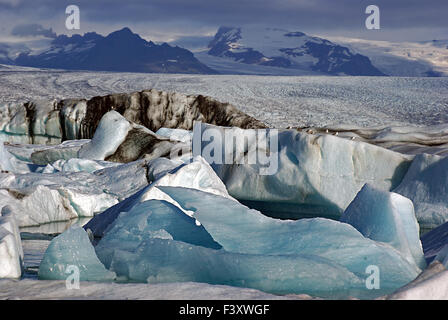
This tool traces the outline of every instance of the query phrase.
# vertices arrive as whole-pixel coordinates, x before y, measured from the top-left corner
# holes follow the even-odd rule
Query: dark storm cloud
[[[159,23],[165,26],[172,24],[178,26],[206,26],[259,24],[292,28],[309,32],[326,32],[335,30],[346,31],[363,31],[364,27],[364,22],[367,16],[364,12],[366,7],[371,4],[379,5],[381,12],[381,28],[385,30],[428,29],[447,29],[448,25],[446,14],[448,10],[448,0],[288,0],[181,0],[132,0],[128,1],[116,0],[82,0],[78,1],[50,0],[32,0],[28,1],[14,0],[0,0],[0,10],[6,10],[12,14],[18,14],[29,17],[31,21],[39,23],[39,19],[46,19],[57,18],[63,21],[66,5],[75,4],[80,7],[82,19],[92,25],[121,24],[131,26],[146,23],[153,25]]]
[[[55,38],[56,34],[51,28],[47,29],[42,26],[43,25],[37,24],[26,24],[22,25],[18,25],[13,28],[11,32],[11,35],[22,37],[33,36],[43,36],[49,38]]]

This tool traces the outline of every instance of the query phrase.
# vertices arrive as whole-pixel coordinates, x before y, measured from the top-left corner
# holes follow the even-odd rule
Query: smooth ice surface
[[[29,299],[33,300],[40,299],[74,299],[91,300],[89,299],[132,300],[167,300],[171,299],[176,300],[268,300],[301,299],[308,300],[313,298],[307,295],[281,296],[269,294],[258,290],[245,288],[240,288],[229,286],[190,282],[151,284],[141,283],[81,282],[79,290],[66,290],[65,281],[43,281],[26,279],[19,281],[4,279],[0,279],[0,299]]]
[[[421,270],[426,267],[422,246],[419,237],[419,226],[415,216],[412,201],[398,194],[379,190],[366,183],[345,211],[341,217],[340,221],[351,225],[354,227],[366,237],[376,241],[387,243],[398,250],[410,263],[415,263]]]
[[[180,208],[186,214],[191,216],[193,214],[187,210],[182,209],[172,198],[159,189],[160,186],[182,186],[200,190],[232,199],[229,195],[222,181],[218,178],[213,170],[203,158],[199,157],[195,157],[190,163],[183,163],[177,160],[159,159],[152,160],[148,164],[148,177],[152,183],[128,198],[93,218],[85,227],[90,229],[96,237],[101,237],[111,222],[115,220],[119,213],[128,211],[134,206],[144,201],[153,199],[164,200]]]
[[[388,191],[399,184],[409,165],[409,157],[366,143],[347,140],[329,135],[314,135],[292,130],[280,130],[278,134],[278,157],[275,153],[277,145],[275,139],[271,140],[269,147],[265,143],[255,147],[263,153],[266,146],[272,151],[267,166],[259,160],[254,164],[248,164],[249,158],[242,158],[244,164],[220,164],[215,162],[211,164],[217,174],[224,182],[230,195],[240,200],[257,202],[270,207],[272,211],[290,211],[289,217],[320,216],[338,218],[363,186],[367,182],[382,190]],[[216,161],[207,157],[211,143],[201,138],[202,134],[212,129],[223,137],[230,133],[238,137],[247,135],[250,131],[237,128],[218,127],[202,123],[199,130],[195,130],[193,140],[200,139],[202,148],[201,153],[209,162]],[[232,153],[237,153],[236,147],[223,149],[222,163],[225,159],[232,158]],[[260,175],[261,169],[268,169],[269,174]],[[266,136],[268,131],[256,130]],[[247,145],[243,151],[256,152],[247,149]]]
[[[10,207],[5,206],[1,209],[0,218],[0,278],[20,278],[22,273],[23,260],[24,256],[18,226]]]
[[[96,255],[93,247],[86,232],[81,227],[72,227],[52,240],[45,253],[39,268],[38,279],[53,280],[66,280],[69,275],[73,274],[73,266],[77,267],[79,271],[79,279],[87,281],[91,280],[100,281],[110,281],[115,278],[115,274],[107,270],[104,266],[98,259]]]
[[[283,294],[290,293],[302,293],[315,295],[339,297],[348,296],[352,290],[361,289],[364,284],[360,279],[346,269],[334,264],[327,260],[317,256],[307,255],[263,255],[230,253],[223,250],[217,250],[173,240],[157,238],[152,238],[140,242],[137,251],[116,250],[110,267],[119,275],[138,281],[152,283],[193,281],[253,288],[267,292]]]
[[[408,171],[400,184],[393,191],[402,195],[412,200],[414,204],[417,218],[422,228],[433,228],[448,221],[448,157],[442,157],[434,155],[419,154],[414,159]]]
[[[78,153],[78,157],[81,158],[95,160],[103,160],[114,153],[125,139],[131,127],[131,123],[122,116],[117,111],[109,111],[102,117],[93,137],[91,141],[85,145],[81,147]]]

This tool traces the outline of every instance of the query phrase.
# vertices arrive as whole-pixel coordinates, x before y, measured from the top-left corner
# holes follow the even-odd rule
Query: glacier
[[[201,281],[214,284],[194,284],[206,290],[225,284],[242,288],[251,287],[276,294],[301,293],[328,298],[373,298],[387,294],[386,299],[446,297],[446,231],[446,218],[444,157],[417,154],[423,152],[446,155],[446,127],[399,127],[404,124],[433,126],[444,121],[443,80],[434,80],[441,88],[419,79],[387,79],[380,85],[373,79],[331,79],[248,77],[234,79],[227,77],[157,76],[150,78],[121,75],[126,83],[99,75],[87,83],[85,73],[61,73],[44,81],[51,87],[58,78],[58,99],[44,90],[29,102],[24,101],[42,85],[42,75],[26,73],[33,89],[16,98],[13,85],[0,104],[0,136],[7,142],[0,147],[0,206],[3,213],[12,212],[23,237],[49,237],[61,232],[67,245],[61,252],[71,254],[71,258],[49,251],[52,261],[41,269],[78,259],[79,250],[88,248],[85,275],[92,271],[90,280],[95,280],[96,267],[106,274],[108,280],[150,282],[149,288],[189,288],[190,281]],[[289,125],[313,125],[317,127],[280,130],[279,172],[271,178],[259,176],[257,166],[242,165],[216,166],[190,152],[188,145],[194,140],[193,121],[203,121],[203,127],[242,132],[250,128],[268,130],[255,117],[279,128]],[[186,150],[180,157],[168,159],[164,147],[152,154],[136,142],[142,137],[153,137]],[[366,290],[365,281],[368,276],[365,262],[378,266],[381,273],[381,290]],[[109,94],[114,91],[144,90],[149,81],[161,81],[158,87],[167,90],[182,88],[183,94],[148,90],[122,94]],[[232,105],[202,96],[186,96],[199,86],[212,96],[236,104],[249,114],[238,113]],[[398,97],[394,93],[399,89],[410,95],[404,100],[412,104],[392,113]],[[84,91],[69,92],[67,79],[77,78]],[[115,131],[109,117],[127,124],[131,130]],[[39,284],[21,279],[16,288],[38,288]],[[71,224],[78,224],[86,229],[76,234],[64,230]],[[3,81],[10,84],[21,77],[9,70]],[[116,288],[122,283],[93,284],[87,288],[105,288]],[[375,97],[377,90],[390,99],[387,106]],[[283,218],[309,218],[296,221],[268,218],[274,213]],[[426,106],[430,92],[433,96],[430,116]],[[373,123],[385,124],[391,127],[362,128]],[[354,110],[362,114],[354,120],[346,116]],[[84,216],[93,218],[86,224],[74,220]],[[438,226],[424,235],[419,240],[418,233]],[[426,92],[412,93],[421,84]],[[111,133],[101,135],[103,123]],[[331,94],[331,100],[319,97],[322,93]],[[363,105],[348,103],[362,98]],[[422,107],[415,119],[412,110]],[[338,125],[349,119],[351,126]],[[23,277],[30,277],[30,269],[26,269]],[[20,102],[8,103],[9,96]],[[60,273],[59,279],[65,280],[67,275]],[[337,114],[331,109],[341,105]],[[91,245],[89,235],[96,236]],[[87,99],[72,97],[81,94]]]
[[[56,144],[69,140],[92,139],[102,117],[107,113],[113,111],[121,114],[129,121],[141,126],[140,131],[144,128],[153,132],[163,127],[178,129],[192,129],[193,120],[198,120],[220,125],[229,125],[247,128],[267,127],[262,122],[242,112],[229,103],[222,103],[210,97],[199,95],[185,95],[175,92],[167,92],[153,89],[137,92],[97,96],[90,99],[37,99],[21,103],[0,103],[0,135],[4,140],[12,143],[33,144]],[[125,122],[121,120],[119,127],[122,133],[127,130]],[[88,153],[85,149],[86,154],[91,157],[99,157],[92,149]],[[96,135],[104,135],[107,131],[102,128]],[[105,148],[98,153],[107,153]],[[110,143],[118,143],[118,140]],[[99,144],[104,148],[105,144]],[[113,149],[111,145],[107,146]]]
[[[131,92],[144,90],[150,88],[158,88],[166,93],[151,96],[151,105],[155,106],[160,102],[164,109],[167,103],[179,105],[185,95],[211,97],[216,101],[228,102],[243,112],[271,127],[279,128],[294,127],[318,127],[346,125],[353,127],[398,126],[412,126],[418,132],[422,126],[429,128],[435,125],[446,125],[448,118],[446,99],[448,78],[362,77],[351,77],[325,76],[319,77],[307,76],[295,77],[291,76],[209,75],[177,75],[157,74],[72,72],[32,69],[25,72],[18,67],[13,67],[9,71],[0,71],[3,85],[0,89],[3,104],[13,104],[42,99],[65,99],[61,110],[67,110],[71,118],[66,121],[74,127],[73,131],[78,134],[86,102],[95,97],[109,95],[114,92]],[[112,106],[123,106],[128,110],[130,103],[129,95],[112,95],[108,102],[106,98],[97,98],[92,109],[99,111],[99,117]],[[170,126],[163,118],[160,127],[175,127],[188,129],[179,122]],[[134,106],[140,102],[140,96],[135,95]],[[78,137],[67,134],[67,139],[78,139],[82,137]],[[159,129],[142,124],[155,132]],[[215,123],[224,126],[239,125],[235,124]],[[75,105],[78,109],[78,121],[76,121]],[[83,126],[83,130],[90,131],[89,126]],[[206,99],[197,101],[201,106]],[[141,98],[146,101],[146,94]]]

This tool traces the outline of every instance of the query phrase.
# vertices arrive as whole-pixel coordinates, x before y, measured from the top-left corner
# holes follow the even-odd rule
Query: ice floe
[[[448,157],[441,157],[436,155],[418,154],[413,160],[409,169],[401,182],[393,191],[402,195],[412,200],[414,204],[417,218],[422,228],[433,228],[448,221]]]
[[[21,242],[19,230],[11,208],[6,206],[1,209],[0,216],[0,278],[20,278],[22,274],[23,262],[24,255]]]
[[[9,204],[14,210],[20,226],[30,226],[57,221],[64,221],[79,217],[90,217],[105,210],[130,196],[148,184],[146,161],[142,160],[116,166],[111,166],[90,173],[86,171],[71,172],[39,173],[30,172],[26,173],[0,173],[0,194],[1,204]]]
[[[248,287],[274,293],[303,293],[320,296],[347,297],[351,295],[362,297],[371,297],[377,293],[367,290],[365,286],[366,268],[370,265],[376,265],[381,271],[382,293],[390,292],[412,281],[421,271],[414,261],[408,261],[407,256],[388,244],[374,241],[365,237],[357,230],[348,224],[320,218],[292,221],[269,218],[230,199],[206,192],[187,188],[158,186],[159,189],[176,201],[177,206],[162,200],[141,201],[128,208],[122,208],[121,213],[109,224],[96,248],[98,256],[104,265],[123,279],[150,283],[192,281]],[[184,211],[191,211],[200,224],[196,224]]]
[[[234,200],[229,195],[223,182],[218,178],[213,170],[203,158],[199,157],[195,157],[190,163],[183,163],[178,160],[158,159],[153,160],[148,163],[148,177],[152,182],[151,184],[131,196],[94,217],[84,228],[91,230],[95,236],[101,237],[107,228],[116,218],[121,212],[128,211],[133,207],[138,204],[145,201],[154,199],[166,201],[178,207],[187,215],[194,215],[191,211],[185,210],[174,200],[160,189],[160,186],[181,186],[200,190],[225,197]]]
[[[230,194],[234,197],[265,212],[271,212],[273,216],[296,218],[307,216],[321,216],[338,218],[366,182],[380,189],[388,192],[400,183],[408,168],[412,158],[389,150],[366,143],[348,140],[329,135],[314,135],[293,130],[283,130],[278,132],[278,158],[271,161],[278,161],[276,171],[269,175],[259,175],[260,169],[265,166],[259,163],[255,164],[239,163],[228,164],[222,163],[210,163],[225,184]],[[236,128],[227,128],[217,127],[206,124],[201,124],[201,130],[194,132],[193,140],[198,139],[201,143],[201,155],[208,146],[208,142],[201,139],[203,133],[210,129],[220,131],[224,137],[227,131],[233,131],[234,136],[245,134],[243,130]],[[233,154],[238,150],[231,149],[222,151],[226,158],[225,152]]]
[[[52,280],[66,280],[71,275],[75,276],[79,280],[90,281],[88,280],[103,281],[111,281],[115,279],[115,274],[107,270],[98,259],[96,255],[93,247],[86,232],[81,227],[72,227],[53,239],[48,247],[40,264],[38,273],[39,279]]]
[[[345,211],[341,217],[340,221],[352,225],[366,237],[376,241],[387,243],[399,251],[409,261],[417,265],[420,269],[424,269],[426,266],[421,242],[419,238],[419,225],[415,216],[414,209],[412,201],[398,194],[390,192],[377,190],[366,183]]]

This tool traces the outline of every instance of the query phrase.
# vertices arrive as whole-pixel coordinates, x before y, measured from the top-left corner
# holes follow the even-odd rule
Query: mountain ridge
[[[351,52],[349,48],[336,44],[326,39],[308,36],[302,32],[292,32],[284,29],[270,28],[247,29],[240,27],[229,27],[225,26],[219,28],[214,38],[208,45],[208,54],[214,56],[228,58],[242,63],[276,67],[309,70],[334,75],[377,76],[385,76],[385,74],[373,66],[368,57],[360,54]]]
[[[58,35],[51,43],[50,48],[39,53],[27,52],[20,53],[14,61],[15,65],[30,67],[75,70],[130,72],[185,73],[216,74],[217,72],[197,60],[189,50],[171,46],[165,43],[158,45],[151,41],[147,41],[126,27],[115,31],[106,36],[91,32],[81,35],[77,34],[70,37],[65,35]]]

